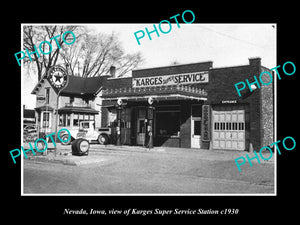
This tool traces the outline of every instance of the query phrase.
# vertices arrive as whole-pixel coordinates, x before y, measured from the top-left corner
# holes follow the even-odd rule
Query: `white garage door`
[[[248,132],[245,126],[248,124],[249,118],[245,105],[219,105],[213,107],[212,114],[212,131],[213,149],[224,149],[241,150],[245,150],[246,146],[246,140],[248,136]]]

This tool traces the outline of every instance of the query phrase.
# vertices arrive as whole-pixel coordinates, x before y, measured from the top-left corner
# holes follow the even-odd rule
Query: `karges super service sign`
[[[139,78],[133,78],[132,81],[132,86],[133,88],[140,87],[151,87],[155,86],[176,85],[184,84],[199,83],[208,83],[209,81],[208,71],[203,71],[201,72],[197,72],[180,74],[170,75],[158,76],[154,76]]]

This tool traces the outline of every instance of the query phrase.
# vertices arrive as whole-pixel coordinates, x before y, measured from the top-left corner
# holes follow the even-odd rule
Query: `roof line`
[[[146,68],[131,70],[134,71],[146,70],[153,69],[163,68],[170,67],[183,66],[187,65],[200,64],[209,63],[213,63],[213,61],[206,61],[202,62],[198,62],[192,63],[182,64],[172,65],[166,66],[154,67]]]

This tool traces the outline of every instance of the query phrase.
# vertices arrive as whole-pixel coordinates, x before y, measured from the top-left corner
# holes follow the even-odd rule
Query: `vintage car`
[[[71,135],[71,138],[69,138],[69,134],[66,132],[61,132],[60,134],[60,138],[64,141],[69,139],[69,141],[63,142],[61,143],[65,145],[72,143],[71,142],[74,140],[79,138],[83,138],[89,141],[89,143],[95,141],[101,144],[105,145],[109,143],[110,139],[111,132],[111,128],[107,127],[103,128],[95,128],[95,122],[93,121],[81,121],[79,124],[79,129],[68,129]]]

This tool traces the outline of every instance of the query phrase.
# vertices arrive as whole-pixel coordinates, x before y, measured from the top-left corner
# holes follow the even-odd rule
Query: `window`
[[[45,98],[46,104],[49,104],[50,92],[50,87],[46,87],[45,90]]]
[[[79,126],[79,123],[82,121],[95,121],[95,115],[91,114],[74,114],[73,117],[73,126]]]
[[[70,121],[71,117],[70,119],[70,114],[67,114],[66,117],[66,126],[70,126]]]
[[[244,130],[244,123],[240,122],[239,125],[239,130]]]
[[[139,109],[138,112],[138,117],[141,118],[146,118],[146,110],[144,109]]]
[[[70,126],[70,114],[60,114],[59,117],[59,126]]]
[[[73,104],[74,101],[74,97],[70,97],[70,99],[69,103],[72,104]]]
[[[214,130],[245,130],[250,129],[246,126],[249,124],[242,122],[225,122],[227,123],[223,122],[215,122],[214,125]]]
[[[138,127],[138,133],[145,133],[145,120],[143,119],[139,119],[138,124],[139,122]]]
[[[233,122],[233,130],[237,130],[237,122]]]
[[[192,117],[201,117],[202,115],[201,105],[192,105]]]
[[[226,130],[231,130],[231,123],[230,122],[226,122]]]
[[[50,117],[50,112],[43,112],[42,127],[43,128],[49,128],[50,126],[50,121],[49,123]]]
[[[73,117],[73,126],[79,126],[79,115],[78,114],[74,114]]]
[[[83,129],[88,129],[89,127],[89,123],[87,122],[85,122],[81,124]]]
[[[156,135],[161,136],[178,136],[180,129],[180,113],[179,111],[163,112],[156,111]]]
[[[215,130],[219,130],[219,123],[217,122],[214,123],[214,128]]]
[[[59,116],[59,126],[63,126],[63,115],[61,113]]]
[[[196,120],[195,122],[194,120],[194,135],[200,135],[201,133],[201,121],[200,120]]]

